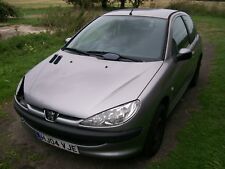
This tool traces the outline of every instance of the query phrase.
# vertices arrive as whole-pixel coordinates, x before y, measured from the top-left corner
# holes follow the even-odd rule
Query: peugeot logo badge
[[[55,122],[57,118],[59,115],[58,113],[51,110],[46,110],[45,108],[44,112],[45,116],[45,120],[51,122]]]

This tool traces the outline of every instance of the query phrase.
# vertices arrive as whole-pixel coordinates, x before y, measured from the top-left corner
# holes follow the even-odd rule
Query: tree
[[[133,0],[135,1],[131,1],[133,6],[133,7],[138,8],[140,6],[141,2],[141,0]]]
[[[120,7],[121,9],[125,8],[125,4],[126,0],[120,0],[121,3]]]
[[[3,2],[0,0],[0,22],[5,21],[9,18],[7,17],[14,17],[18,16],[15,7],[5,2]]]
[[[132,5],[134,8],[138,8],[142,2],[144,0],[129,0],[130,3],[132,3]],[[126,0],[120,0],[121,4],[120,8],[125,8],[125,4]]]
[[[103,9],[107,8],[107,4],[109,0],[63,0],[66,1],[68,3],[75,5],[77,5],[81,7],[82,8],[86,8],[93,7],[94,5],[94,3],[101,3],[102,8],[105,8]],[[144,0],[129,0],[129,2],[131,2],[133,6],[133,7],[138,8],[141,3]],[[119,0],[120,4],[120,8],[123,8],[121,9],[125,8],[125,6],[126,0]]]
[[[94,5],[94,3],[101,3],[102,7],[103,8],[107,8],[107,4],[108,0],[62,0],[70,4],[73,4],[75,6],[77,5],[82,8],[86,8],[93,7]]]
[[[102,8],[107,8],[107,1],[109,0],[101,0],[102,6]]]

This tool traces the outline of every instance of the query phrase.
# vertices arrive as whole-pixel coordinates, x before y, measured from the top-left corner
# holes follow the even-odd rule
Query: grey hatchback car
[[[141,152],[148,156],[152,156],[159,150],[163,137],[167,118],[188,87],[196,85],[202,58],[201,40],[192,21],[191,17],[184,12],[166,9],[127,9],[109,12],[91,22],[72,37],[66,40],[66,45],[30,70],[20,81],[14,99],[14,106],[23,121],[35,134],[37,138],[44,142],[74,153],[102,157],[125,157]]]

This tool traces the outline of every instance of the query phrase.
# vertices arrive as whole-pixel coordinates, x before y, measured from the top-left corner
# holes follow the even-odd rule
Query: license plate
[[[37,132],[36,130],[36,137],[40,140],[44,142],[59,148],[76,154],[79,154],[79,151],[77,145],[61,140],[45,134],[40,132]]]

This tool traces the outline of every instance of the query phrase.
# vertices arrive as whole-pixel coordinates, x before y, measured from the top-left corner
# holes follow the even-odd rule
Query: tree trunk
[[[125,8],[125,1],[127,0],[120,0],[121,2],[121,6],[120,7],[121,9]]]
[[[103,9],[107,8],[107,0],[102,0],[102,8],[105,8]]]

